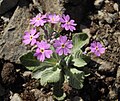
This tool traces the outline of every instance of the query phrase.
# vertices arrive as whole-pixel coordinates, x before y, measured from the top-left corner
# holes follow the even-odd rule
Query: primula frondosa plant
[[[21,57],[21,60],[22,64],[26,66],[26,68],[27,68],[33,72],[33,78],[39,79],[41,84],[42,85],[44,86],[51,82],[54,86],[53,87],[53,91],[54,97],[58,99],[59,100],[61,100],[67,95],[65,94],[66,90],[62,88],[64,88],[64,84],[68,84],[69,87],[72,87],[76,89],[81,89],[83,86],[83,82],[85,75],[85,73],[83,72],[81,67],[83,67],[87,64],[86,61],[87,60],[85,54],[83,54],[82,49],[85,44],[89,42],[88,36],[84,33],[72,33],[71,39],[70,40],[67,36],[70,34],[66,35],[64,33],[60,33],[60,29],[65,30],[69,33],[70,33],[77,29],[75,28],[77,24],[76,24],[74,20],[71,20],[69,15],[65,15],[63,14],[62,16],[54,14],[44,14],[39,13],[38,15],[30,20],[30,27],[31,27],[30,31],[26,31],[24,36],[23,37],[23,42],[25,45],[29,45],[33,48],[31,48],[31,52],[29,52]],[[95,53],[97,55],[101,55],[96,52],[94,48],[94,44],[91,44],[91,51]],[[100,45],[97,42],[98,46],[98,49],[100,49],[100,53],[103,53],[104,49],[102,49]],[[57,27],[61,28],[59,29],[55,28]]]

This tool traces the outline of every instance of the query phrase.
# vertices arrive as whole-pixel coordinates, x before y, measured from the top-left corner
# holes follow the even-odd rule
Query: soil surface
[[[106,53],[99,57],[95,57],[94,55],[91,55],[92,60],[88,64],[85,68],[86,69],[90,72],[90,75],[86,77],[84,83],[84,87],[80,90],[78,90],[70,88],[70,91],[69,91],[65,100],[68,101],[120,101],[120,13],[119,8],[120,10],[120,4],[119,0],[97,0],[93,2],[93,0],[91,0],[91,1],[88,5],[87,13],[86,15],[78,27],[82,31],[87,33],[90,37],[90,43],[94,40],[101,41],[104,45],[106,48]],[[36,80],[31,77],[32,73],[25,68],[25,67],[20,64],[12,63],[1,58],[0,63],[0,101],[55,101],[52,97],[52,87],[49,85],[45,87],[41,86],[38,80]],[[5,18],[4,19],[2,15],[0,18],[0,40],[3,33],[3,31],[9,22],[9,18],[11,18],[13,13],[15,9],[13,8],[8,12],[9,17]],[[29,12],[30,10],[31,15],[36,13],[36,9],[32,3],[30,4],[33,5],[29,7]],[[103,3],[97,3],[97,1],[101,1]],[[15,100],[16,95],[18,99],[19,100]]]

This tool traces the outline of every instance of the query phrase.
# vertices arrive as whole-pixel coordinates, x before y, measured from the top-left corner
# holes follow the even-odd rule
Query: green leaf
[[[65,74],[69,76],[69,83],[73,88],[77,89],[81,89],[83,86],[84,76],[84,72],[78,70],[74,68],[69,70],[67,68],[65,72],[67,73]]]
[[[72,64],[77,67],[82,67],[86,65],[87,63],[81,58],[75,58],[71,61],[75,62]]]
[[[27,69],[32,70],[38,66],[40,66],[40,61],[36,59],[33,55],[33,52],[30,52],[20,57],[20,60],[23,65],[26,66]]]
[[[53,69],[54,68],[49,68],[45,70],[44,70],[41,75],[41,81],[40,79],[41,85],[46,85],[47,83],[51,83],[58,82],[60,78],[60,69],[59,68]]]
[[[43,72],[50,68],[54,68],[53,69],[57,67],[59,64],[59,59],[57,55],[58,54],[53,54],[51,58],[50,59],[46,59],[45,61],[40,63],[40,66],[36,67],[33,71],[34,73],[33,74],[33,78],[40,79],[42,74],[43,73],[45,73]]]
[[[64,75],[61,71],[60,80],[58,82],[54,83],[53,92],[54,97],[53,95],[53,97],[58,100],[65,100],[63,99],[67,96],[66,95],[63,90],[62,87],[63,87],[64,79]]]
[[[72,51],[74,54],[74,51],[77,51],[81,49],[85,44],[89,42],[89,39],[87,34],[83,33],[75,33],[73,37],[72,36],[73,47]]]
[[[48,67],[46,68],[53,67],[57,64],[59,63],[59,59],[57,55],[56,54],[52,54],[51,58],[49,59],[46,58],[44,62],[42,62],[38,60],[33,56],[33,52],[30,52],[26,54],[21,57],[20,60],[23,65],[27,67],[26,68],[35,72],[36,71],[42,68],[44,68]]]
[[[64,60],[65,60],[67,66],[68,66],[72,65],[72,61],[71,63],[72,59],[72,55],[67,55],[69,56],[66,56]]]
[[[39,69],[40,69],[33,72],[33,75],[32,76],[33,78],[35,78],[35,79],[40,79],[42,74],[44,72],[45,69],[49,69],[49,68],[44,67]],[[51,68],[51,67],[50,68]]]
[[[77,50],[79,51],[75,51],[73,55],[72,53],[72,61],[74,66],[78,67],[82,67],[88,64],[86,63],[85,59],[86,60],[84,55],[83,57],[82,50]]]

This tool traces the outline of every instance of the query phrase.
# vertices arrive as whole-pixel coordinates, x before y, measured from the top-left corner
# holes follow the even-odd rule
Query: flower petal
[[[44,53],[47,58],[50,58],[51,53],[52,55],[52,50],[45,50],[45,53]]]
[[[36,42],[36,39],[32,39],[31,44],[32,47]]]
[[[70,50],[67,48],[62,49],[64,50],[64,55],[68,55],[69,52],[70,54]]]
[[[34,38],[38,38],[40,34],[39,31],[35,36],[34,34]]]
[[[67,41],[67,37],[65,36],[60,36],[60,39],[61,43],[65,43]]]
[[[40,60],[42,63],[45,59],[45,57],[44,53],[40,55]]]
[[[28,39],[24,40],[23,41],[23,42],[25,45],[30,44],[31,41]]]

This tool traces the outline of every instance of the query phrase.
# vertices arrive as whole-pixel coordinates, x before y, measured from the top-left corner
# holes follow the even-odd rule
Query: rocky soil
[[[91,54],[92,61],[85,67],[91,74],[85,79],[84,83],[84,87],[80,90],[72,89],[68,94],[65,100],[68,101],[120,101],[120,0],[62,0],[53,0],[51,3],[51,0],[0,0],[0,101],[55,101],[52,97],[52,87],[49,85],[45,87],[42,87],[39,82],[31,77],[32,73],[25,68],[20,62],[19,57],[29,51],[29,47],[24,46],[22,42],[22,37],[25,30],[29,29],[29,20],[39,12],[54,12],[58,14],[62,14],[65,13],[70,15],[78,24],[77,28],[77,32],[86,32],[90,38],[90,42],[94,41],[92,40],[102,41],[106,48],[106,52],[102,56],[98,58]]]

